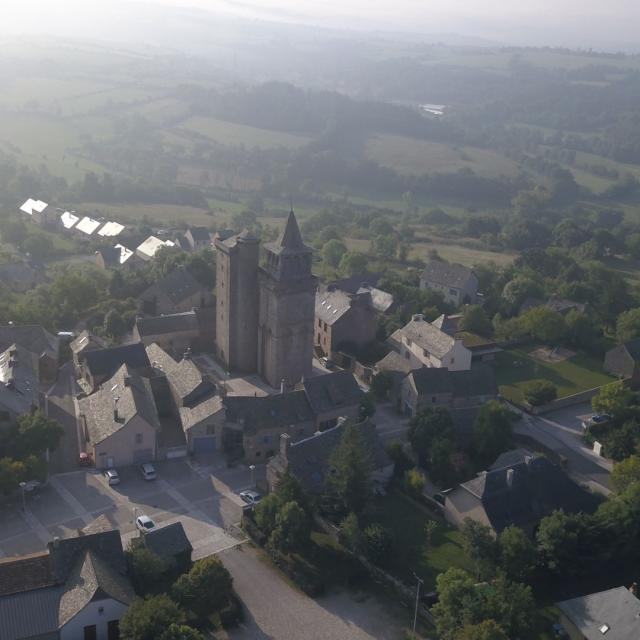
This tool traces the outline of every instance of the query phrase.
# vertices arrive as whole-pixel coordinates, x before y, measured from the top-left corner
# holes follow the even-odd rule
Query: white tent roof
[[[75,229],[80,231],[88,235],[92,235],[101,224],[102,223],[87,216],[86,216],[76,225]]]
[[[137,247],[136,252],[141,257],[148,260],[154,257],[158,250],[164,247],[174,247],[175,243],[169,240],[163,241],[154,236],[150,236],[142,243]]]
[[[77,223],[80,218],[72,213],[67,211],[66,211],[61,215],[60,220],[62,224],[65,229],[70,229]]]
[[[123,245],[119,244],[115,244],[115,248],[120,250],[119,264],[124,264],[132,256],[134,252]]]
[[[29,215],[31,215],[35,212],[42,213],[48,204],[42,201],[29,198],[20,208],[20,210]]]
[[[99,236],[108,237],[114,237],[120,234],[124,230],[124,226],[116,222],[111,221],[106,223],[98,233]]]

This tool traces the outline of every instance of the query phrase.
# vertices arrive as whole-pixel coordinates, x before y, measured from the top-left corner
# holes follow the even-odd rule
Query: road
[[[261,558],[259,552],[248,544],[221,552],[219,557],[233,576],[234,588],[244,603],[246,620],[237,628],[229,631],[229,640],[334,640],[399,640],[404,637],[402,622],[410,622],[410,612],[404,609],[390,610],[388,604],[371,595],[340,591],[314,599],[293,588],[265,558]]]
[[[580,424],[580,416],[589,413],[589,405],[581,405],[543,416],[531,416],[518,411],[523,418],[516,424],[515,432],[533,438],[548,448],[563,456],[568,460],[567,471],[575,480],[582,483],[603,494],[607,495],[611,492],[610,485],[610,474],[613,464],[608,460],[597,455],[583,442]]]

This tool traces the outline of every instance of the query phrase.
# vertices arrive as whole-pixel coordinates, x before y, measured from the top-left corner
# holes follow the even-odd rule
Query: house
[[[37,360],[37,370],[38,378],[41,383],[54,381],[56,377],[59,365],[60,353],[60,339],[39,325],[19,325],[9,324],[0,326],[0,351],[5,351],[14,344],[33,354]]]
[[[519,456],[510,459],[510,464],[482,472],[475,478],[458,486],[446,495],[444,512],[446,520],[456,526],[461,526],[467,518],[488,526],[497,534],[510,525],[515,525],[523,529],[527,534],[532,535],[541,519],[559,508],[566,513],[586,512],[591,513],[597,508],[598,498],[582,488],[571,480],[562,469],[543,456],[537,456],[526,450],[522,450]]]
[[[40,405],[40,397],[38,371],[38,358],[24,348],[14,344],[0,354],[0,428],[5,427],[15,422],[19,416],[31,413],[38,409]]]
[[[150,381],[136,373],[127,364],[123,364],[110,379],[105,382],[95,393],[78,400],[78,422],[83,437],[87,444],[87,449],[92,455],[97,468],[104,469],[119,466],[127,466],[155,460],[157,455],[157,440],[160,424]]]
[[[428,263],[420,277],[420,288],[433,290],[442,293],[446,302],[458,307],[464,304],[476,304],[478,300],[478,291],[479,281],[473,270],[462,265],[435,260]]]
[[[468,370],[471,366],[471,351],[465,347],[462,341],[449,335],[424,319],[424,315],[416,314],[409,323],[402,328],[395,331],[390,337],[388,341],[391,347],[409,362],[412,369],[423,367],[447,368],[452,371]]]
[[[98,236],[105,238],[114,238],[118,236],[123,232],[125,228],[122,224],[112,221],[107,221],[98,232]]]
[[[331,359],[337,351],[351,352],[365,347],[375,340],[378,324],[378,318],[373,308],[371,295],[368,291],[363,293],[349,294],[339,290],[316,293],[315,304],[315,348]]]
[[[348,371],[338,371],[327,374],[305,378],[296,388],[303,390],[315,417],[316,429],[323,430],[335,426],[339,417],[358,418],[360,414],[363,397],[363,392],[360,388],[353,374]]]
[[[176,246],[175,243],[169,240],[164,241],[154,236],[150,236],[138,246],[135,251],[136,255],[145,262],[149,261],[154,258],[158,251],[166,247],[172,248]]]
[[[175,357],[180,357],[188,350],[196,352],[203,350],[213,350],[215,333],[208,330],[210,322],[215,328],[215,314],[208,314],[199,309],[185,312],[160,316],[137,318],[133,331],[133,340],[141,342],[147,346],[155,343]]]
[[[622,378],[636,378],[640,374],[638,366],[640,362],[640,338],[636,338],[614,347],[606,352],[604,362],[604,370],[612,375]]]
[[[115,640],[119,637],[119,622],[135,595],[127,575],[127,569],[119,530],[80,535],[74,538],[58,539],[48,543],[46,551],[21,557],[0,559],[0,637],[4,640],[76,640],[80,639]]]
[[[396,306],[393,295],[377,287],[380,276],[376,274],[367,274],[357,274],[353,276],[333,281],[320,288],[320,292],[341,291],[346,294],[355,295],[369,293],[371,297],[371,305],[374,311],[378,314],[388,314],[393,312]]]
[[[139,296],[144,313],[152,316],[174,314],[189,311],[196,308],[213,306],[215,301],[212,291],[198,282],[186,268],[180,266],[158,280]]]
[[[26,261],[0,264],[0,282],[10,290],[15,293],[24,293],[33,289],[42,284],[48,282],[44,267],[34,262]]]
[[[196,227],[190,227],[183,236],[188,246],[190,251],[199,251],[199,250],[211,247],[211,232],[205,227],[198,226]]]
[[[496,354],[502,351],[495,341],[467,331],[461,330],[460,325],[462,314],[457,314],[449,315],[443,314],[431,323],[450,336],[455,338],[461,340],[464,346],[471,351],[472,358],[472,362],[486,362],[494,360]]]
[[[58,217],[58,212],[54,207],[40,200],[29,198],[20,206],[20,211],[31,221],[41,226],[47,226],[55,224]]]
[[[571,640],[601,640],[605,638],[609,640],[637,640],[640,636],[640,601],[632,591],[624,587],[618,587],[555,603],[560,612],[560,622]]]
[[[193,549],[191,544],[184,530],[182,523],[178,521],[172,524],[166,525],[152,530],[146,533],[142,537],[143,546],[170,565],[172,570],[180,574],[189,570],[191,566],[191,556]]]
[[[277,452],[281,434],[286,433],[295,441],[312,435],[316,430],[316,417],[310,405],[305,392],[301,390],[264,397],[238,396],[228,396],[223,399],[226,415],[223,437],[223,446],[227,452],[242,449],[246,460],[250,462],[260,462],[272,456]]]
[[[478,407],[492,399],[496,399],[498,395],[498,389],[493,368],[488,365],[480,363],[465,371],[451,371],[445,368],[420,368],[409,373],[402,382],[402,412],[409,416],[414,416],[422,410],[433,406],[444,406],[452,409]]]
[[[131,250],[121,244],[117,244],[112,247],[103,247],[95,251],[95,260],[98,267],[102,269],[119,268],[125,266],[132,268],[138,268],[144,265],[144,261],[136,254]]]
[[[77,370],[80,366],[80,358],[83,353],[94,350],[106,348],[106,344],[102,338],[93,334],[87,330],[83,330],[76,338],[69,343],[69,347],[72,354],[74,365]]]
[[[296,442],[287,434],[281,434],[278,453],[267,463],[267,483],[271,491],[276,489],[280,478],[287,471],[297,479],[303,488],[311,494],[318,495],[326,491],[328,478],[331,473],[331,457],[340,442],[348,420],[340,420],[337,425],[326,431],[316,433]],[[379,437],[374,424],[368,420],[355,424],[372,464],[372,480],[379,486],[385,486],[393,473],[393,463],[389,457]]]
[[[70,231],[81,218],[73,212],[65,211],[60,216],[59,220],[60,224],[65,231]]]
[[[94,235],[97,230],[102,226],[103,223],[88,216],[85,216],[75,225],[74,230],[81,237],[85,239],[91,239]]]
[[[151,373],[150,363],[144,345],[140,343],[136,343],[106,348],[85,350],[78,354],[76,373],[79,379],[78,381],[85,391],[89,393],[96,390],[101,384],[107,380],[125,363],[135,373],[146,375]]]
[[[527,297],[519,308],[519,315],[538,307],[544,307],[562,315],[565,316],[572,310],[583,314],[588,312],[589,308],[588,304],[552,296],[546,302],[540,298],[532,297]]]

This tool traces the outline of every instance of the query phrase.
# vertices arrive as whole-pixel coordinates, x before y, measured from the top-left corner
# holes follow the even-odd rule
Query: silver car
[[[140,465],[140,471],[144,479],[148,481],[156,479],[156,471],[154,466],[150,463],[145,463]]]
[[[104,475],[107,480],[109,486],[116,485],[120,484],[120,478],[117,470],[113,469],[108,469],[104,471]]]

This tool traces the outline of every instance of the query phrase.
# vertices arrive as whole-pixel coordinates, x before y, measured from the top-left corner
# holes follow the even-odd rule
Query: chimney
[[[506,479],[507,487],[510,489],[514,488],[513,487],[514,477],[515,473],[513,469],[508,469],[506,473]]]
[[[412,321],[417,322],[423,322],[424,320],[424,315],[422,314],[416,314],[412,315]]]
[[[191,358],[191,349],[188,347],[184,353],[183,355],[183,359],[186,360],[190,360]]]
[[[286,388],[286,379],[284,378],[282,378],[280,388],[280,394],[283,395],[285,394]]]
[[[53,546],[56,550],[59,546],[59,542],[60,538],[58,536],[54,536],[53,539]]]
[[[116,397],[112,400],[114,400],[113,413],[115,423],[119,421],[118,407],[118,403],[119,399],[120,398]]]
[[[638,592],[638,586],[637,582],[633,582],[629,588],[630,593],[636,597],[638,597],[639,593]]]
[[[286,461],[289,448],[291,444],[291,438],[287,433],[283,433],[280,437],[280,454]]]

